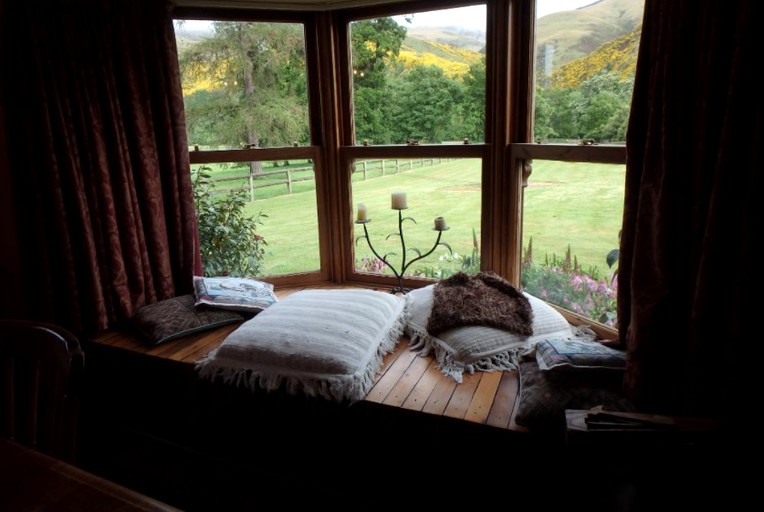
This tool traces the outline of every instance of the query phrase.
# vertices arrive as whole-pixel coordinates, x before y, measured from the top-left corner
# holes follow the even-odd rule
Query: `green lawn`
[[[597,267],[607,274],[606,254],[618,245],[618,236],[622,220],[625,165],[556,162],[552,161],[533,161],[533,170],[524,195],[523,248],[527,248],[529,237],[533,238],[533,258],[535,263],[543,263],[545,255],[563,257],[569,245],[582,268]]]
[[[545,255],[563,257],[568,245],[584,269],[594,266],[606,272],[605,255],[617,245],[622,213],[624,165],[613,165],[535,161],[525,197],[523,247],[527,247],[529,237],[533,237],[534,262],[543,263]],[[404,234],[407,246],[425,252],[433,246],[437,233],[432,229],[435,216],[443,216],[451,229],[443,233],[442,241],[448,243],[458,255],[470,255],[472,251],[472,230],[480,231],[480,160],[462,159],[362,181],[357,172],[353,179],[353,205],[365,203],[372,221],[367,225],[373,245],[381,255],[394,251],[391,261],[400,269],[401,248],[397,237],[385,238],[398,229],[398,212],[390,208],[390,197],[393,192],[406,192],[409,207],[403,215],[416,220],[404,222]],[[270,187],[271,193],[256,194],[257,200],[248,207],[250,213],[263,212],[266,216],[261,231],[267,242],[264,274],[271,275],[319,269],[316,203],[313,182],[303,182],[293,195],[274,195],[276,190],[285,191],[285,186]],[[447,248],[439,247],[431,256],[411,266],[409,272],[446,264],[438,258],[448,256]],[[356,261],[372,254],[363,238],[356,247]],[[363,235],[363,229],[356,224],[356,236]],[[409,251],[409,260],[416,255]]]

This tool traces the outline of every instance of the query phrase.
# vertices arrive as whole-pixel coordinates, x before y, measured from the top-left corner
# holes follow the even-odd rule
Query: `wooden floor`
[[[373,388],[369,392],[364,401],[433,415],[442,416],[497,428],[522,431],[512,420],[512,413],[518,393],[518,377],[516,371],[498,372],[479,372],[464,375],[463,382],[459,384],[439,371],[432,356],[423,357],[409,347],[408,338],[402,337],[394,351],[386,356]],[[150,346],[135,333],[123,331],[111,331],[95,338],[91,342],[104,346],[177,362],[191,366],[221,344],[228,334],[237,328],[239,323],[204,333],[196,334],[156,346]],[[282,298],[303,288],[277,290],[277,295]]]

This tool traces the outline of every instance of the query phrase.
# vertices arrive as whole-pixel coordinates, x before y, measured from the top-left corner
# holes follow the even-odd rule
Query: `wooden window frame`
[[[313,11],[177,8],[175,18],[251,21],[279,21],[301,23],[305,25],[311,145],[295,148],[247,149],[218,152],[191,151],[191,163],[202,163],[300,158],[312,158],[315,168],[319,222],[320,272],[266,277],[276,285],[307,285],[319,282],[394,287],[397,283],[392,276],[357,272],[354,267],[354,234],[351,175],[355,159],[396,158],[416,159],[438,157],[482,159],[481,195],[481,265],[484,270],[492,270],[519,286],[522,244],[523,193],[534,159],[621,164],[625,162],[625,145],[533,144],[534,65],[536,0],[425,0],[387,3],[366,7],[328,9]],[[357,145],[354,140],[352,108],[352,69],[350,61],[349,22],[428,10],[486,4],[486,121],[484,142],[465,145]],[[419,287],[433,280],[406,277],[402,283],[408,287]],[[605,337],[617,336],[617,331],[598,324],[594,329]],[[592,322],[566,310],[560,310],[573,323]]]

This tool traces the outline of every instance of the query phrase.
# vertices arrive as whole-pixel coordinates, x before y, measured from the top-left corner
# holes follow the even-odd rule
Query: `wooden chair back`
[[[69,462],[75,462],[78,406],[84,361],[84,356],[78,338],[66,329],[52,324],[20,320],[0,319],[0,435],[44,453]]]

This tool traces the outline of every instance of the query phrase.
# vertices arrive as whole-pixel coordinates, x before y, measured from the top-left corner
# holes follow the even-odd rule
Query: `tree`
[[[402,76],[398,87],[394,112],[394,139],[401,141],[412,138],[428,143],[436,143],[459,137],[459,129],[455,127],[455,117],[460,114],[459,106],[462,102],[463,91],[460,83],[446,77],[442,69],[436,66],[415,66],[411,71]]]
[[[356,139],[361,140],[366,139],[381,143],[391,143],[390,99],[387,88],[388,84],[388,68],[393,64],[399,53],[407,31],[405,27],[401,26],[393,19],[388,17],[351,23],[351,48],[354,77],[353,86],[354,93],[355,129]]]
[[[212,36],[182,50],[179,57],[184,84],[206,84],[185,97],[187,122],[189,128],[190,142],[229,147],[290,145],[292,141],[304,139],[308,132],[305,74],[304,35],[299,25],[280,23],[247,23],[214,21]],[[258,164],[251,167],[253,173],[261,171]]]
[[[383,18],[354,22],[351,26],[351,37],[352,63],[355,76],[354,86],[380,89],[385,86],[388,61],[393,60],[398,56],[403,42],[407,33],[407,29],[396,22],[392,17]]]
[[[485,56],[483,56],[480,62],[470,65],[468,74],[463,78],[464,88],[464,96],[462,108],[463,114],[463,137],[467,137],[473,141],[485,141],[485,89],[486,81]]]
[[[578,122],[578,129],[580,136],[600,141],[625,140],[625,127],[630,109],[631,94],[633,86],[633,80],[622,80],[618,74],[605,69],[596,74],[581,84],[579,89],[581,94],[575,106]]]

